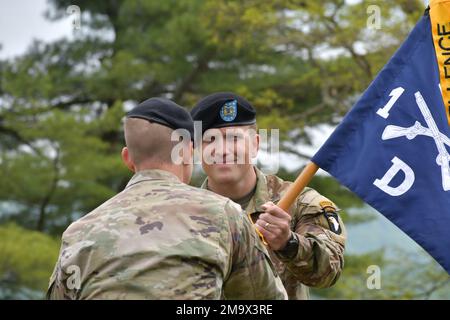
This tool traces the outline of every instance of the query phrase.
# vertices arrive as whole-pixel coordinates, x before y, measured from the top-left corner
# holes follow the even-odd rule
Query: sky
[[[48,42],[65,37],[71,38],[73,34],[73,29],[72,25],[74,17],[69,15],[65,18],[55,22],[47,20],[43,15],[48,6],[47,0],[0,0],[0,43],[2,47],[0,51],[0,59],[10,58],[24,53],[34,38]]]

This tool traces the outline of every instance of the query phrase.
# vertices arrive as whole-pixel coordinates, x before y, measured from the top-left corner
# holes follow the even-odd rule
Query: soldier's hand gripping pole
[[[282,209],[287,212],[297,197],[303,190],[310,181],[319,168],[316,164],[310,161],[303,170],[294,182],[290,186],[286,192],[277,205]]]

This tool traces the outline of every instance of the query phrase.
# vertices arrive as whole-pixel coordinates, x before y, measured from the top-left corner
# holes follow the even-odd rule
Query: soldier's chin
[[[229,175],[233,170],[234,165],[232,164],[221,163],[217,164],[213,164],[211,167],[215,175]]]
[[[222,162],[218,163],[214,163],[212,166],[217,169],[222,169],[227,170],[232,168],[237,164],[233,163],[229,163]]]
[[[229,164],[217,164],[212,166],[212,170],[215,180],[222,183],[227,183],[234,182],[235,178],[235,169],[235,165]]]

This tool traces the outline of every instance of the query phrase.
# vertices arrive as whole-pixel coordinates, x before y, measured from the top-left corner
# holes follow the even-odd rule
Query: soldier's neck
[[[241,179],[235,182],[226,183],[220,182],[216,182],[210,178],[208,178],[208,183],[207,188],[212,191],[218,194],[229,198],[234,201],[238,200],[243,198],[253,191],[256,185],[257,179],[256,173],[253,168],[247,171],[244,176],[241,177]]]
[[[184,169],[183,166],[165,165],[167,164],[157,163],[159,164],[151,163],[143,163],[136,167],[136,172],[146,170],[163,170],[171,173],[175,175],[180,181],[185,183],[189,183],[189,181],[186,182],[185,179]]]

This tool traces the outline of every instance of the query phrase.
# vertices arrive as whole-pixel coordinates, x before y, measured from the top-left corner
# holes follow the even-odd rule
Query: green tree
[[[63,39],[49,43],[35,41],[25,54],[15,59],[0,61],[0,171],[3,182],[0,186],[0,221],[13,221],[24,227],[58,236],[71,222],[92,209],[123,188],[130,175],[120,161],[120,153],[123,143],[120,121],[126,110],[139,102],[152,96],[166,96],[189,108],[201,97],[214,91],[230,90],[246,96],[257,108],[259,127],[281,129],[281,150],[305,159],[310,156],[297,146],[311,144],[310,128],[320,124],[337,124],[407,35],[423,11],[422,0],[364,1],[350,4],[343,0],[305,1],[285,0],[219,0],[113,0],[101,1],[50,0],[47,15],[49,19],[57,20],[65,16],[68,5],[78,5],[82,11],[81,30],[74,32],[74,40]],[[360,201],[330,178],[316,177],[311,185],[330,197],[344,209],[363,205]],[[372,264],[368,256],[349,257],[345,273],[336,288],[345,297],[361,297],[347,282],[357,284],[364,265]],[[368,30],[366,9],[369,4],[380,6],[382,17],[382,29]],[[346,224],[361,223],[371,218],[365,215],[353,216],[343,213]],[[375,253],[380,264],[391,263],[380,253]],[[192,183],[198,184],[202,176],[197,174]],[[332,297],[332,291],[325,291],[320,295]],[[293,173],[281,172],[286,177],[294,178]],[[350,289],[341,291],[339,285]]]
[[[85,111],[74,114],[59,110],[43,111],[43,107],[37,106],[30,108],[18,104],[9,112],[4,112],[3,120],[14,129],[17,138],[15,142],[5,137],[1,160],[0,171],[4,178],[0,192],[0,198],[7,201],[3,206],[1,219],[17,221],[28,228],[55,233],[59,233],[72,221],[89,211],[107,198],[115,194],[119,185],[127,175],[120,159],[118,143],[111,145],[101,139],[101,135],[116,129],[122,115],[122,105],[117,103],[94,122],[85,120],[90,117]],[[23,142],[17,145],[17,141]]]
[[[359,255],[351,255],[346,257],[346,265],[343,273],[340,279],[334,287],[327,289],[312,289],[312,295],[319,298],[332,299],[446,299],[450,299],[450,280],[447,273],[433,260],[424,252],[408,252],[402,249],[395,249],[394,252],[397,256],[388,258],[385,252],[382,250]],[[375,274],[369,267],[374,266],[378,268],[380,277],[379,288],[375,287],[371,287],[366,283],[371,282],[371,276]],[[411,257],[417,257],[419,254],[419,259]]]
[[[39,232],[24,229],[14,224],[0,225],[0,265],[0,299],[16,298],[42,298],[47,288],[50,276],[54,267],[58,254],[60,244],[58,240]]]

